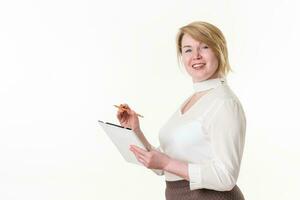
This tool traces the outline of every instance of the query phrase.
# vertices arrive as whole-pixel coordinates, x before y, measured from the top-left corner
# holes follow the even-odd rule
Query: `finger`
[[[123,108],[128,109],[130,109],[129,105],[125,103],[126,104],[122,104],[123,106]]]
[[[130,108],[128,104],[122,104],[122,105],[121,109],[125,111],[130,114],[131,114],[132,109]]]
[[[123,124],[124,123],[127,121],[128,121],[129,117],[128,113],[124,112],[120,114],[120,118]]]
[[[130,115],[128,111],[127,110],[124,110],[120,111],[120,114],[121,118],[128,118]]]
[[[143,165],[146,166],[146,164],[144,160],[136,156],[136,158],[138,161],[139,162]]]
[[[124,104],[120,104],[118,107],[118,113],[122,113],[127,109],[124,108]]]
[[[135,153],[138,157],[139,158],[143,160],[145,162],[147,159],[148,158],[144,155],[138,152],[135,152]]]
[[[120,104],[119,108],[120,107],[119,109],[124,110],[128,110],[126,109],[130,110],[130,106],[129,108],[128,104]]]
[[[126,113],[121,114],[123,115],[122,118],[123,123],[126,123],[127,124],[129,120],[130,116]]]
[[[146,163],[146,158],[142,155],[137,152],[133,151],[132,151],[134,154],[137,160],[143,164],[144,166]]]
[[[122,118],[122,112],[118,111],[117,113],[117,117],[120,122]]]
[[[117,113],[117,117],[120,121],[125,117],[124,113],[126,112],[123,110],[119,109]]]
[[[124,113],[128,112],[127,111],[123,109],[119,109],[117,113],[121,115]]]
[[[134,145],[130,145],[130,148],[134,151],[146,157],[148,153],[148,152],[143,149],[139,147]]]
[[[130,145],[130,150],[134,153],[136,153],[134,154],[140,156],[138,157],[146,158],[147,157],[143,151],[140,151],[133,147],[133,146],[137,147],[134,145]]]

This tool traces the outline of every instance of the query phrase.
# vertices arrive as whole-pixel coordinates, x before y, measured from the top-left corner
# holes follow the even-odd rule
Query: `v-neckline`
[[[211,89],[206,92],[206,93],[199,97],[199,99],[197,99],[183,114],[183,108],[186,107],[186,104],[189,103],[189,102],[193,96],[194,94],[189,97],[180,107],[179,110],[179,114],[181,117],[185,116],[189,113],[191,112],[191,111],[196,105],[197,104],[202,101],[203,101],[203,97],[204,98],[214,91],[214,89]]]

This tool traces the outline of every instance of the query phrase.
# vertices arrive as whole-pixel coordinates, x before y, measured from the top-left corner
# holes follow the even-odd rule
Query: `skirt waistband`
[[[203,188],[203,189],[190,190],[190,182],[186,180],[181,180],[177,181],[166,181],[166,191],[165,189],[166,200],[219,200],[245,200],[243,195],[238,186],[236,184],[231,191],[219,191],[208,189]]]
[[[177,181],[166,181],[166,187],[171,189],[175,188],[173,189],[178,188],[189,188],[189,181],[185,180],[181,180]]]

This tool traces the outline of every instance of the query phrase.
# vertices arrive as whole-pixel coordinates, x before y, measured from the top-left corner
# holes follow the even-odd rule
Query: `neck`
[[[193,83],[195,83],[209,80],[211,79],[222,78],[222,76],[217,72],[215,73],[207,79],[203,80],[199,80],[201,81],[193,79]]]
[[[208,79],[200,82],[195,82],[193,83],[194,91],[197,92],[202,92],[208,90],[213,89],[225,83],[226,81],[226,79],[224,78],[210,78],[212,79]]]

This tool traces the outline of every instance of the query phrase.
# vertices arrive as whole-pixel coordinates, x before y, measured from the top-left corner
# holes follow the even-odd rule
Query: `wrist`
[[[133,132],[139,135],[142,135],[143,134],[140,128],[139,127],[137,128],[132,129]]]
[[[142,131],[140,127],[136,127],[132,128],[132,131],[136,133],[137,134],[141,134]]]
[[[162,170],[166,171],[170,171],[171,165],[172,167],[173,160],[169,157],[167,157],[166,162],[163,167]]]

